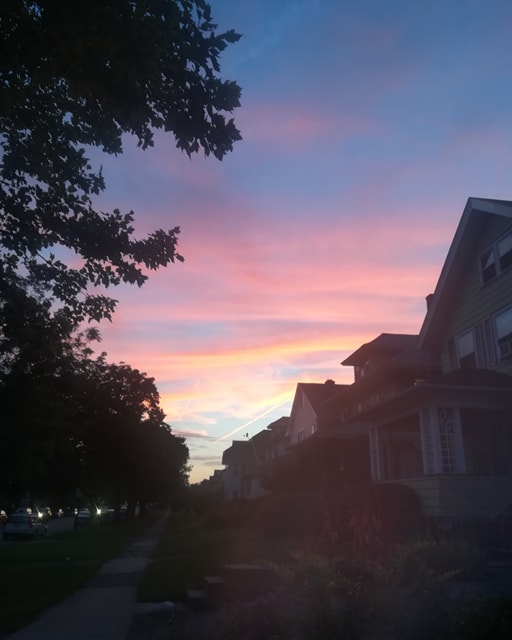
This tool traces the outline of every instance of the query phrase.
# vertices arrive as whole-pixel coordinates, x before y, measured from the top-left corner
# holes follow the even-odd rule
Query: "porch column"
[[[382,452],[383,441],[382,443],[383,438],[382,433],[377,427],[370,427],[369,432],[370,454],[371,476],[374,481],[385,479],[383,451]]]

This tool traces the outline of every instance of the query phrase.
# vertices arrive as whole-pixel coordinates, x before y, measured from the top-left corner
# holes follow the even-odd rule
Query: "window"
[[[512,231],[499,241],[497,246],[498,250],[498,255],[500,270],[502,271],[512,265]]]
[[[482,284],[485,284],[507,269],[512,266],[512,230],[504,236],[490,247],[480,254],[479,259],[479,265]]]
[[[422,413],[424,413],[421,429],[423,440],[424,464],[425,472],[427,475],[435,473],[435,469],[434,444],[432,428],[428,414],[428,411]]]
[[[497,344],[499,357],[503,360],[512,358],[512,306],[495,315],[495,324]]]
[[[300,442],[304,439],[304,430],[302,430],[298,432],[297,437],[297,441]]]
[[[477,366],[475,339],[473,331],[472,329],[455,337],[455,345],[456,361],[459,368],[476,368]]]
[[[482,283],[484,284],[493,279],[496,275],[496,267],[494,251],[494,247],[492,247],[480,255],[480,268]]]
[[[438,408],[439,435],[439,439],[441,463],[441,469],[442,473],[454,473],[456,470],[455,436],[454,422],[452,412],[450,408]]]

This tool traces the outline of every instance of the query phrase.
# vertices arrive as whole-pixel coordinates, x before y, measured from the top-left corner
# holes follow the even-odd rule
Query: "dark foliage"
[[[116,301],[104,295],[90,293],[97,286],[108,287],[122,282],[140,285],[147,279],[146,272],[182,259],[177,252],[178,227],[156,230],[141,240],[134,236],[134,212],[96,211],[92,200],[105,188],[101,167],[94,169],[88,156],[94,148],[109,154],[121,154],[123,134],[134,135],[143,149],[153,145],[154,132],[160,130],[173,134],[178,148],[190,155],[200,150],[221,159],[241,136],[228,114],[239,105],[240,89],[236,83],[219,78],[219,54],[239,37],[233,30],[218,34],[207,4],[202,0],[76,0],[67,3],[54,0],[6,0],[0,4],[0,89],[0,278],[22,272],[77,319],[111,317]]]

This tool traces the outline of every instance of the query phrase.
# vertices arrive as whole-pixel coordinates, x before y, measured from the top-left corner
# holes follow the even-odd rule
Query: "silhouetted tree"
[[[115,504],[126,501],[133,505],[136,501],[149,502],[167,499],[172,491],[187,484],[188,449],[182,439],[173,435],[171,429],[164,421],[164,414],[159,405],[159,395],[153,379],[126,364],[111,364],[107,362],[104,354],[97,359],[85,361],[75,380],[74,400],[76,409],[76,422],[80,430],[80,446],[84,473],[82,489],[92,497],[101,496],[107,497]]]
[[[72,332],[73,325],[65,313],[52,314],[48,301],[28,295],[21,282],[7,292],[0,308],[0,317],[5,324],[0,343],[0,405],[3,409],[0,424],[0,483],[11,504],[27,493],[63,500],[72,496],[78,487],[91,498],[99,496],[109,497],[119,503],[120,499],[156,501],[168,496],[170,491],[187,483],[188,450],[183,440],[172,435],[159,404],[159,395],[153,379],[124,363],[118,365],[107,362],[105,353],[95,359],[89,343],[99,337],[95,328],[78,335]],[[13,315],[23,320],[23,310],[27,313],[25,320],[19,324],[9,322]]]
[[[122,153],[124,134],[134,135],[143,149],[153,145],[154,133],[159,130],[173,134],[178,148],[190,155],[201,150],[221,159],[241,137],[229,114],[239,105],[240,89],[236,83],[219,78],[219,54],[239,37],[232,29],[218,34],[205,0],[72,0],[3,0],[0,4],[0,244],[0,279],[23,272],[30,286],[37,286],[76,321],[111,317],[116,301],[104,295],[90,293],[98,286],[106,287],[123,282],[140,285],[147,279],[146,271],[183,259],[177,252],[178,226],[166,231],[159,229],[140,240],[134,236],[134,213],[116,210],[108,213],[94,209],[93,198],[106,188],[100,167],[94,169],[88,156],[94,148],[108,154]]]

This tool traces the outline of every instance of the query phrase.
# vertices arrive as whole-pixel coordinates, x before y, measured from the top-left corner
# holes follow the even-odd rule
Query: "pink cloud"
[[[322,140],[342,140],[362,134],[376,133],[380,130],[376,122],[362,115],[339,112],[330,113],[319,105],[300,105],[294,102],[288,103],[278,103],[253,103],[241,109],[238,115],[237,120],[243,133],[244,140],[252,145],[264,146],[266,154],[271,149],[276,148],[282,153],[298,147],[306,147]]]

